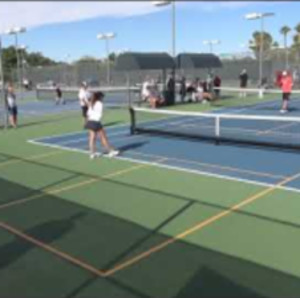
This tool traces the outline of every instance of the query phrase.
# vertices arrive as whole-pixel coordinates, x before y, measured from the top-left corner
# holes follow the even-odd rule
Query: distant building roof
[[[169,54],[165,53],[158,53],[154,52],[146,53],[129,52],[121,54],[117,57],[116,66],[116,70],[144,70],[167,69],[172,69],[175,65],[173,58]]]
[[[178,55],[176,59],[178,69],[179,68],[187,69],[192,68],[218,68],[222,67],[222,64],[218,56],[212,54],[200,53],[183,53]]]

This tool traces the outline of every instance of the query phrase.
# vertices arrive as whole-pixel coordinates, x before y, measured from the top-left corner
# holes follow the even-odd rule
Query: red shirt
[[[283,76],[281,79],[281,84],[280,84],[281,86],[282,92],[286,93],[290,93],[292,89],[293,83],[292,77],[288,75],[289,76]]]

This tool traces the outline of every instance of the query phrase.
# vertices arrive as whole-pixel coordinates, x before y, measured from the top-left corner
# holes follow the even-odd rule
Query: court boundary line
[[[134,163],[143,164],[150,164],[163,169],[174,170],[180,172],[198,175],[232,181],[245,183],[247,184],[265,187],[271,187],[275,185],[270,183],[261,182],[253,180],[235,177],[221,174],[217,174],[204,171],[182,168],[183,167],[172,166],[155,162],[150,162],[143,160],[136,159],[128,157],[121,156],[117,156],[113,159],[121,160]],[[75,148],[71,148],[63,146],[46,143],[43,143],[39,141],[32,140],[28,140],[28,142],[37,145],[45,147],[51,147],[57,149],[84,154],[89,154],[89,151],[87,150]],[[296,193],[300,193],[300,189],[292,187],[280,186],[279,189]],[[104,154],[103,157],[108,158]]]
[[[203,162],[177,158],[173,157],[168,157],[168,160],[172,160],[189,164],[192,164],[207,167],[214,168],[218,168],[222,170],[227,170],[232,172],[248,174],[250,175],[257,176],[274,178],[284,178],[288,176],[282,175],[274,175],[270,173],[264,172],[258,172],[250,170],[242,169],[228,166],[224,166],[216,164],[205,163]],[[118,134],[111,134],[113,137],[109,139],[114,140],[114,143],[121,142],[125,140],[125,139],[134,138],[140,138],[149,139],[144,135],[133,135],[125,136],[121,138],[114,138],[115,135],[120,135]],[[65,145],[72,144],[81,143],[82,141],[86,141],[86,138],[80,138],[77,140],[71,140],[67,141],[59,142],[59,146],[61,146],[65,147]],[[139,152],[139,151],[132,150],[129,152],[133,152],[133,154],[138,155],[157,158],[164,158],[164,156],[144,153]]]
[[[108,277],[133,265],[137,263],[162,250],[172,244],[182,239],[183,239],[189,235],[199,231],[208,226],[220,220],[225,217],[230,215],[241,208],[250,204],[258,200],[263,198],[267,195],[275,191],[280,188],[278,187],[297,179],[300,177],[300,172],[297,173],[282,180],[275,185],[260,191],[255,194],[249,196],[244,199],[240,202],[233,205],[225,210],[218,213],[202,221],[201,221],[180,233],[169,239],[164,241],[159,244],[155,245],[141,253],[117,265],[112,268],[105,271],[104,277]]]

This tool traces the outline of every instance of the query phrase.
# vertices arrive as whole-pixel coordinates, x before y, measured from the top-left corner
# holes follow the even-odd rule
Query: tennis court
[[[168,114],[145,113],[141,108],[135,112],[144,116],[135,124],[140,133],[130,134],[130,117],[127,109],[107,109],[105,115],[106,130],[111,143],[121,149],[121,156],[111,159],[102,157],[91,162],[88,157],[87,133],[83,130],[79,111],[62,111],[64,115],[53,113],[25,120],[23,129],[1,132],[0,181],[3,191],[0,207],[1,296],[6,297],[255,297],[297,297],[300,290],[300,267],[297,261],[299,244],[300,168],[299,151],[280,148],[223,142],[206,141],[172,135],[167,130],[163,133],[142,133],[149,125],[173,131],[183,127],[182,134],[189,135],[197,125],[204,125],[204,132],[216,133],[216,124],[205,119],[191,119],[191,115],[171,114],[171,123]],[[239,129],[239,136],[253,136],[273,143],[275,131],[280,143],[297,144],[300,125],[292,120],[299,114],[298,102],[294,100],[292,112],[288,115],[293,123],[264,123],[259,126],[248,119],[243,123],[231,120],[223,125],[221,120],[220,133]],[[208,113],[217,116],[230,114],[244,115],[276,116],[278,102],[270,101],[248,107],[215,108]],[[203,106],[190,104],[170,110],[204,110]],[[38,123],[30,125],[30,121]]]

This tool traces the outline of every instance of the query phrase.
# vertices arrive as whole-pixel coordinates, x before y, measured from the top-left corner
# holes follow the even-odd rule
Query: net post
[[[130,77],[127,71],[126,76],[126,81],[128,92],[128,103],[129,109],[132,105],[132,101],[131,92],[130,88],[131,90],[130,83]]]
[[[219,145],[220,141],[220,116],[216,116],[215,121],[215,130],[216,144]]]
[[[2,52],[3,54],[2,47],[2,40],[0,35],[0,69],[1,87],[1,95],[3,103],[2,102],[4,110],[3,111],[4,113],[3,118],[4,126],[3,124],[4,129],[7,129],[8,127],[8,111],[6,99],[5,85],[4,74],[3,64],[2,59],[3,57]]]
[[[264,90],[265,89],[261,88],[259,90],[259,97],[260,99],[264,97]]]
[[[39,91],[39,87],[37,85],[36,88],[36,98],[38,102],[40,99]]]
[[[129,107],[130,119],[130,134],[133,135],[135,134],[136,129],[136,125],[135,112],[133,107],[131,106]]]

